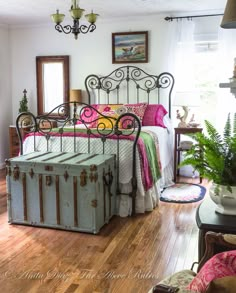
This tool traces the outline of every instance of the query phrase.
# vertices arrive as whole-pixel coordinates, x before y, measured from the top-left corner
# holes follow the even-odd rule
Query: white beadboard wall
[[[1,42],[0,51],[1,72],[0,73],[0,98],[1,111],[0,120],[1,126],[0,139],[0,167],[3,166],[4,160],[9,156],[8,147],[8,126],[14,123],[18,113],[19,102],[22,97],[24,88],[28,91],[29,107],[32,112],[37,113],[36,80],[36,70],[35,57],[41,55],[70,55],[70,88],[80,88],[85,90],[84,84],[84,80],[87,75],[92,73],[101,74],[107,74],[117,67],[122,66],[119,64],[112,64],[111,46],[111,36],[112,32],[149,31],[149,62],[141,64],[134,64],[144,69],[145,71],[156,74],[167,70],[166,65],[169,53],[168,48],[169,41],[168,36],[168,30],[171,24],[164,20],[165,15],[159,16],[144,17],[125,19],[118,19],[111,21],[105,21],[99,20],[97,24],[97,29],[92,33],[78,36],[78,40],[74,40],[73,35],[67,35],[55,31],[53,24],[37,27],[0,28],[0,38]],[[204,24],[204,29],[210,26]]]

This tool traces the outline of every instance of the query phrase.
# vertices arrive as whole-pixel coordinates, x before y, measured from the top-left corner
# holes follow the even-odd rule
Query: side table
[[[224,233],[236,234],[236,216],[223,215],[216,212],[215,211],[216,206],[214,202],[208,197],[206,197],[203,201],[198,207],[196,213],[196,222],[199,229],[198,248],[198,258],[200,262],[200,260],[204,254],[205,250],[205,234],[209,231]]]
[[[18,136],[15,125],[10,125],[9,128],[9,158],[15,157],[19,155],[20,145],[19,139]],[[25,128],[21,128],[22,135],[24,136],[25,132],[26,132],[30,129],[26,127]]]
[[[15,125],[10,125],[9,128],[9,156],[10,158],[15,157],[19,155],[20,147],[20,143]],[[57,122],[53,120],[49,122],[47,121],[46,121],[40,124],[40,128],[43,129],[56,128],[57,126]],[[30,129],[28,126],[21,128],[22,132],[21,131],[23,138],[26,132],[27,133]]]
[[[176,182],[177,175],[179,175],[179,170],[178,166],[180,162],[180,153],[189,149],[184,149],[180,147],[181,134],[182,135],[184,135],[198,132],[202,132],[203,129],[201,128],[190,128],[185,127],[187,128],[175,128],[174,147],[174,182]],[[202,178],[200,176],[200,183],[202,182]]]

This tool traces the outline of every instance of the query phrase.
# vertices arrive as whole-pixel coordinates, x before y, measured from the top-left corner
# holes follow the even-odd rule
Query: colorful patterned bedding
[[[172,184],[173,168],[173,150],[171,144],[174,134],[170,132],[170,128],[166,128],[154,126],[143,126],[139,134],[140,128],[137,126],[129,128],[116,128],[112,119],[113,129],[90,128],[86,125],[82,125],[67,126],[68,122],[75,121],[70,119],[65,119],[57,120],[60,126],[59,128],[51,129],[39,128],[43,120],[50,124],[50,120],[40,117],[34,117],[32,113],[33,122],[30,132],[24,139],[22,146],[23,154],[30,153],[36,151],[95,153],[117,154],[117,183],[118,181],[117,191],[118,195],[117,212],[120,216],[127,216],[136,213],[143,213],[146,211],[151,211],[158,205],[161,188]],[[131,117],[131,127],[136,117],[134,114],[124,114],[120,119],[127,117]],[[120,125],[118,120],[116,125]]]

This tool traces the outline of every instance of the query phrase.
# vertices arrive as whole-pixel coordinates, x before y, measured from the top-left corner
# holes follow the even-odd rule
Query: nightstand
[[[10,126],[9,129],[9,157],[11,158],[17,156],[19,152],[19,141],[15,126]]]
[[[174,148],[174,182],[176,182],[177,175],[179,175],[179,170],[178,166],[180,162],[180,158],[181,152],[188,150],[190,148],[182,148],[180,147],[181,135],[185,135],[198,132],[202,132],[203,129],[201,128],[192,128],[188,127],[190,128],[175,128]],[[200,183],[202,182],[202,178],[200,176]]]
[[[9,158],[15,157],[19,155],[20,145],[20,144],[17,132],[16,127],[15,125],[10,125],[9,128]],[[29,129],[30,128],[26,127],[21,129],[23,133],[29,131]]]
[[[20,144],[17,132],[16,127],[15,125],[11,125],[10,127],[9,125],[9,158],[15,157],[19,155],[20,145]],[[43,129],[57,128],[57,122],[55,121],[50,121],[50,123],[46,121],[45,122],[40,124],[40,128]],[[29,131],[29,127],[24,127],[26,128],[21,128],[23,132],[23,134]]]

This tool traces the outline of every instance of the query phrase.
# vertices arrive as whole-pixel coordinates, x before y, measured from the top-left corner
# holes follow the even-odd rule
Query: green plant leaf
[[[222,136],[210,122],[206,120],[205,122],[207,134],[201,133],[197,133],[189,135],[194,139],[195,143],[190,150],[186,152],[185,159],[181,162],[180,167],[187,165],[192,165],[194,169],[198,171],[202,177],[206,178],[213,181],[218,184],[226,185],[228,190],[232,190],[230,186],[236,186],[236,115],[234,113],[233,126],[229,115],[228,115]]]

